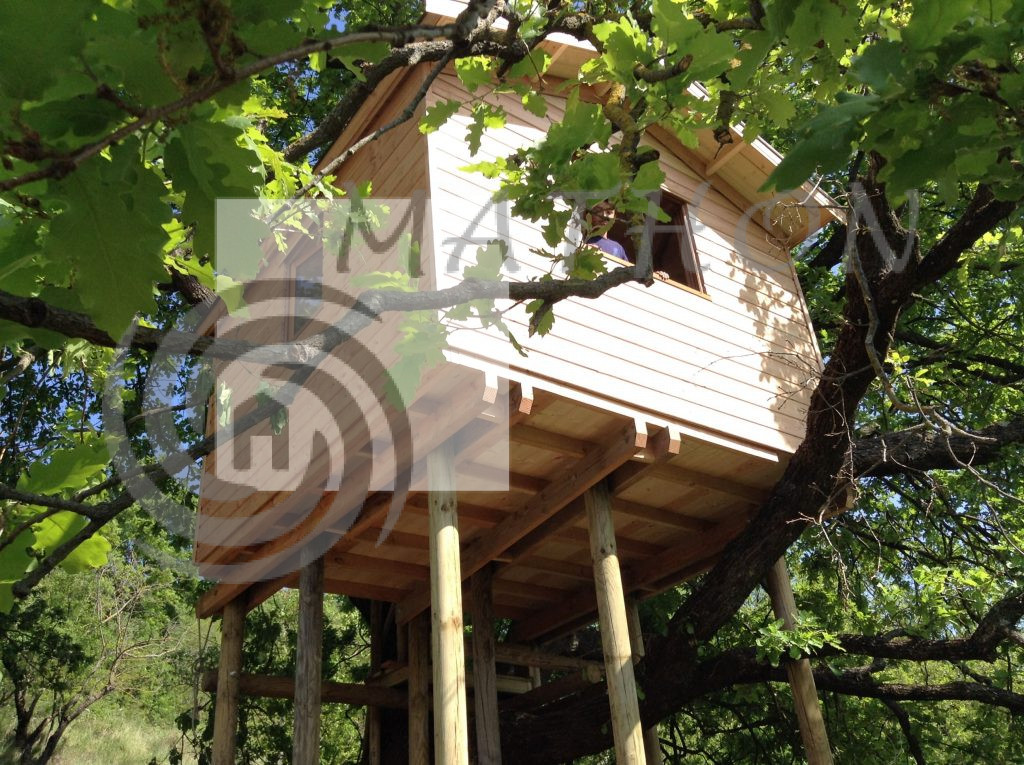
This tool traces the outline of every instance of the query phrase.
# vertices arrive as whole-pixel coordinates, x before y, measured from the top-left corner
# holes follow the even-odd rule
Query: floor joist
[[[522,509],[506,518],[489,532],[482,535],[468,545],[462,556],[462,576],[470,576],[492,560],[496,559],[508,548],[633,456],[636,451],[645,447],[647,440],[646,424],[638,430],[637,423],[632,422],[612,437],[588,449],[587,454],[577,462],[569,472],[565,480],[552,483],[529,500]],[[399,623],[404,624],[430,604],[430,590],[421,586],[399,604]]]

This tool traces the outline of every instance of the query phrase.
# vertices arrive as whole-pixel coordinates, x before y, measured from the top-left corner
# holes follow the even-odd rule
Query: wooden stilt
[[[454,451],[451,443],[447,442],[428,454],[430,549],[430,582],[431,586],[435,751],[437,765],[468,765],[468,734],[462,600],[462,584],[456,502],[454,487]]]
[[[492,568],[488,566],[482,569],[471,578],[471,617],[473,628],[473,660],[474,700],[478,765],[500,765],[501,760],[495,655],[494,617],[492,595]]]
[[[429,719],[430,705],[429,693],[430,677],[430,622],[427,613],[421,613],[408,624],[408,636],[407,643],[409,668],[408,687],[408,708],[409,748],[408,761],[410,765],[430,765],[430,723]]]
[[[647,765],[663,765],[663,758],[657,724],[644,729],[643,735],[646,759]]]
[[[617,765],[645,765],[644,743],[639,714],[627,616],[620,569],[617,555],[610,494],[606,483],[600,482],[586,492],[584,496],[587,513],[601,636],[611,714],[611,721]]]
[[[627,597],[626,602],[628,623],[632,653],[634,663],[640,661],[645,655],[645,648],[639,614],[638,601],[632,597]],[[644,729],[643,734],[645,755],[647,765],[662,765],[663,761],[657,725],[656,724]]]
[[[633,663],[639,662],[645,655],[645,649],[639,615],[638,602],[633,596],[625,598],[626,606],[627,622]]]
[[[786,671],[792,691],[800,731],[809,765],[832,765],[833,760],[809,659],[786,662]],[[780,558],[769,572],[765,585],[776,617],[782,620],[784,630],[794,629],[797,611],[789,574],[784,558]]]
[[[221,642],[212,748],[212,765],[235,765],[239,688],[242,665],[242,649],[246,609],[245,604],[240,598],[227,603],[223,610],[221,630]]]
[[[542,684],[542,675],[540,667],[532,665],[528,667],[529,676],[533,689],[539,688]]]
[[[317,765],[320,761],[320,718],[321,710],[324,561],[320,558],[301,569],[299,586],[300,592],[294,711],[293,750],[292,765]]]
[[[384,604],[380,601],[371,601],[370,634],[370,668],[371,674],[375,674],[380,668],[382,659],[382,651],[384,615],[383,610]],[[366,730],[368,759],[369,765],[381,765],[381,709],[372,706],[367,708],[366,715]]]

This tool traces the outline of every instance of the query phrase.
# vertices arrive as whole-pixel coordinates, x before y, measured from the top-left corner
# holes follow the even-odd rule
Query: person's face
[[[590,213],[590,219],[593,226],[598,227],[607,225],[615,220],[615,209],[607,206],[600,206],[592,209]]]

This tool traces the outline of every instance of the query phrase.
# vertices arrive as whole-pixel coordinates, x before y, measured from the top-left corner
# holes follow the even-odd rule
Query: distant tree
[[[57,572],[32,597],[18,603],[9,614],[0,615],[0,630],[5,638],[0,643],[0,705],[13,724],[3,740],[4,760],[21,765],[44,765],[55,758],[70,726],[98,702],[113,695],[122,697],[124,706],[144,712],[149,705],[148,690],[159,678],[158,666],[171,664],[174,653],[185,651],[184,639],[189,633],[181,618],[185,608],[181,599],[168,587],[169,571],[149,568],[134,561],[108,563],[88,575]]]

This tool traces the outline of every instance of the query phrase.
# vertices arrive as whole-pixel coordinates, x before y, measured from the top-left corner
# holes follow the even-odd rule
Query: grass
[[[173,727],[154,726],[142,717],[135,719],[119,715],[125,710],[112,707],[88,711],[70,727],[66,736],[53,761],[57,765],[146,765],[155,759],[156,763],[167,763],[169,749],[178,743],[180,733]],[[185,763],[195,763],[192,759],[186,757]]]

